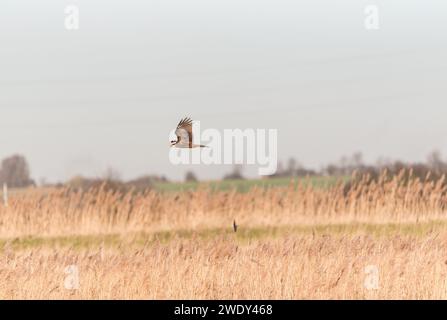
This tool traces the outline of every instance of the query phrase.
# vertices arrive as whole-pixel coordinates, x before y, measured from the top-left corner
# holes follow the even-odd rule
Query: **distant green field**
[[[139,248],[156,241],[167,243],[176,239],[189,239],[196,238],[207,239],[233,237],[240,243],[246,243],[258,239],[272,239],[291,236],[301,236],[305,235],[322,236],[351,235],[366,235],[377,238],[384,238],[398,235],[411,236],[415,238],[447,231],[447,222],[443,220],[436,220],[427,222],[411,223],[386,223],[382,224],[372,223],[353,223],[329,224],[278,226],[241,227],[236,234],[231,227],[225,228],[213,228],[194,230],[185,229],[165,231],[146,232],[114,233],[82,235],[52,236],[27,236],[8,238],[0,238],[0,247],[8,246],[15,249],[37,248],[42,246],[52,248],[68,247],[72,249],[93,248],[104,245],[119,248],[124,244],[123,248]]]
[[[328,188],[340,182],[347,182],[351,178],[348,176],[343,177],[327,176],[317,176],[313,177],[298,177],[292,178],[288,177],[280,178],[253,179],[241,180],[220,180],[210,181],[188,182],[159,182],[154,185],[155,190],[162,192],[170,192],[193,191],[200,189],[205,189],[213,191],[224,191],[235,190],[238,192],[246,192],[255,187],[267,189],[270,188],[286,188],[292,183],[296,186],[300,184],[317,188]],[[32,191],[37,192],[45,192],[52,189],[38,187],[40,188],[10,189],[8,192],[9,197],[11,198],[24,192],[28,192]],[[3,193],[0,188],[0,201],[3,201]]]
[[[349,181],[349,177],[337,177],[327,176],[325,177],[312,177],[304,178],[306,177],[292,178],[289,177],[283,178],[254,179],[250,180],[230,180],[198,182],[176,183],[175,182],[159,183],[155,185],[156,190],[161,191],[172,191],[176,192],[183,191],[193,191],[199,188],[203,188],[215,191],[235,190],[239,192],[246,192],[255,186],[263,188],[282,187],[288,187],[290,183],[308,185],[318,188],[326,188],[332,186],[341,181],[345,182]]]

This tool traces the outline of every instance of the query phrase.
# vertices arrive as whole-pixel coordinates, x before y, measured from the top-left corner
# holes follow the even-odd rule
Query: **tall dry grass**
[[[247,245],[242,245],[230,237],[221,237],[211,240],[174,240],[168,243],[157,243],[138,249],[99,248],[95,250],[75,250],[68,248],[53,250],[43,248],[5,253],[0,262],[0,299],[172,299],[393,299],[447,299],[447,237],[432,236],[422,239],[407,237],[394,237],[386,239],[373,239],[367,236],[319,236],[289,237],[272,240],[257,240]],[[67,274],[63,271],[70,264],[78,267],[79,290],[69,290],[64,286]],[[368,269],[371,265],[377,267],[377,286],[370,287],[364,283],[370,275]]]
[[[296,185],[291,183],[289,188],[273,188],[267,190],[255,187],[245,194],[234,191],[224,192],[210,192],[204,188],[193,192],[165,193],[150,191],[142,193],[129,192],[125,194],[102,188],[85,192],[80,191],[76,192],[66,189],[50,190],[43,193],[38,191],[17,193],[8,207],[0,206],[0,236],[5,237],[13,237],[27,235],[58,235],[108,233],[120,233],[140,231],[155,231],[184,229],[197,230],[204,228],[229,227],[235,218],[239,225],[247,227],[360,222],[378,223],[401,222],[419,222],[446,218],[447,209],[447,186],[442,178],[437,181],[424,181],[414,178],[407,181],[403,173],[390,179],[384,174],[376,181],[369,181],[367,176],[359,180],[348,191],[343,183],[327,188],[312,188],[308,182]]]
[[[443,178],[437,181],[424,181],[414,178],[408,180],[403,173],[390,179],[384,173],[376,182],[364,177],[347,188],[342,183],[328,188],[313,188],[304,184],[265,190],[256,187],[247,193],[227,192],[210,192],[205,189],[182,193],[130,192],[125,194],[101,189],[84,192],[65,189],[33,190],[16,193],[10,200],[8,208],[0,205],[0,298],[32,298],[153,299],[297,299],[332,298],[343,299],[388,298],[447,299],[447,228],[444,222],[434,230],[430,224],[447,221],[447,190]],[[242,234],[248,229],[265,230],[286,226],[357,225],[353,222],[364,222],[372,225],[405,224],[407,233],[398,228],[388,229],[379,237],[366,230],[356,233],[345,227],[333,233],[328,229],[321,233],[280,232],[273,235]],[[69,290],[63,285],[67,275],[63,272],[68,265],[75,265],[79,271],[79,289]],[[88,235],[87,242],[111,233],[121,235],[111,243],[93,241],[87,245],[79,245],[79,235]],[[373,265],[378,271],[378,288],[366,287],[367,267]],[[239,225],[238,233],[210,232],[206,238],[199,233],[216,228],[230,229],[234,218]],[[173,236],[169,239],[143,238],[167,230]],[[180,230],[197,230],[188,236],[180,236]],[[69,237],[62,242],[49,241],[60,236]],[[424,222],[428,221],[429,229],[419,229]],[[133,236],[141,230],[143,239]],[[39,241],[25,236],[40,237]]]

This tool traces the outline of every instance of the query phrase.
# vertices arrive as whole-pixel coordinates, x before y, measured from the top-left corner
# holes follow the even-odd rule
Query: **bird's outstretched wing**
[[[189,147],[193,146],[192,145],[193,138],[192,133],[192,121],[190,118],[186,117],[180,121],[176,129],[175,133],[177,137],[178,144],[182,146]]]

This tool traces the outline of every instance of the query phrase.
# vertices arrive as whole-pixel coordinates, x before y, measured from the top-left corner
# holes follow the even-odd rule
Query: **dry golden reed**
[[[235,218],[242,225],[246,227],[292,225],[303,225],[358,222],[380,223],[401,222],[417,222],[444,219],[447,209],[447,188],[442,179],[436,182],[425,182],[415,178],[404,184],[403,173],[388,180],[384,173],[377,182],[370,182],[365,178],[352,186],[348,192],[342,182],[327,188],[313,188],[309,184],[301,183],[297,185],[291,183],[288,188],[277,188],[263,189],[255,186],[249,192],[223,191],[211,192],[204,188],[194,191],[163,193],[152,191],[141,193],[130,192],[123,194],[102,188],[96,190],[72,192],[67,189],[27,192],[18,193],[11,201],[8,207],[0,206],[0,234],[4,237],[13,237],[27,235],[71,235],[103,233],[120,233],[141,231],[186,230],[199,230],[205,228],[228,227]]]
[[[342,183],[324,188],[314,188],[305,183],[282,188],[263,189],[256,187],[245,193],[233,191],[210,191],[204,188],[194,191],[161,193],[156,191],[119,193],[102,188],[85,192],[66,189],[33,189],[13,194],[7,207],[0,205],[0,298],[53,299],[265,299],[447,299],[447,191],[443,179],[432,182],[413,178],[407,181],[403,173],[390,179],[384,174],[376,181],[361,178],[348,189]],[[71,290],[65,286],[66,267],[75,265],[79,272],[79,289]],[[365,284],[370,266],[377,269],[377,287],[370,288]],[[234,219],[240,227],[237,233],[231,232]]]
[[[447,236],[437,237],[432,235],[422,239],[407,237],[394,237],[387,239],[373,239],[367,236],[319,236],[289,237],[271,240],[257,240],[247,245],[241,245],[230,237],[211,240],[173,240],[167,244],[157,243],[137,249],[117,248],[89,250],[75,250],[68,248],[53,250],[42,248],[6,253],[0,261],[0,299],[7,299],[168,299],[388,299],[447,299]],[[64,269],[69,265],[76,265],[79,273],[79,290],[69,290],[64,285],[65,274]],[[378,287],[371,288],[365,285],[368,276],[367,267],[372,265],[378,268]]]

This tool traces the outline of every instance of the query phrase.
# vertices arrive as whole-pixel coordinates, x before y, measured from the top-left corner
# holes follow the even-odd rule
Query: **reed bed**
[[[434,181],[416,178],[404,173],[390,177],[385,173],[377,179],[366,177],[352,179],[349,186],[341,182],[325,188],[313,188],[307,183],[291,183],[288,188],[263,189],[255,187],[248,192],[199,190],[190,192],[117,192],[103,187],[86,191],[67,189],[34,189],[13,193],[8,206],[0,205],[0,299],[287,299],[447,299],[447,188],[443,177]],[[76,270],[77,287],[66,286],[71,270]],[[231,230],[234,219],[239,226],[237,233]]]
[[[406,223],[445,219],[447,211],[447,186],[444,182],[444,177],[436,181],[422,181],[416,178],[405,179],[403,174],[389,178],[384,174],[375,182],[366,177],[359,179],[347,189],[345,184],[341,182],[328,188],[313,188],[307,183],[291,183],[288,188],[278,188],[264,189],[256,187],[245,193],[233,191],[221,191],[211,192],[204,188],[194,191],[174,193],[162,193],[154,191],[123,193],[102,188],[85,191],[75,191],[68,189],[56,189],[43,192],[35,191],[17,193],[11,200],[8,207],[0,205],[0,236],[5,237],[15,237],[27,235],[45,236],[120,233],[142,231],[153,232],[167,230],[197,230],[208,228],[229,227],[235,219],[239,225],[247,227],[328,224],[360,222],[375,223]]]
[[[447,299],[447,236],[431,235],[423,239],[397,236],[386,239],[374,239],[368,236],[347,236],[289,237],[273,240],[257,240],[247,245],[241,245],[230,237],[219,237],[210,241],[194,239],[195,241],[176,239],[167,244],[157,243],[137,249],[100,248],[93,250],[75,250],[68,248],[53,250],[42,248],[17,252],[6,252],[0,262],[0,299],[214,299]],[[66,283],[68,266],[76,266],[77,289]],[[371,276],[378,277],[369,284]]]

